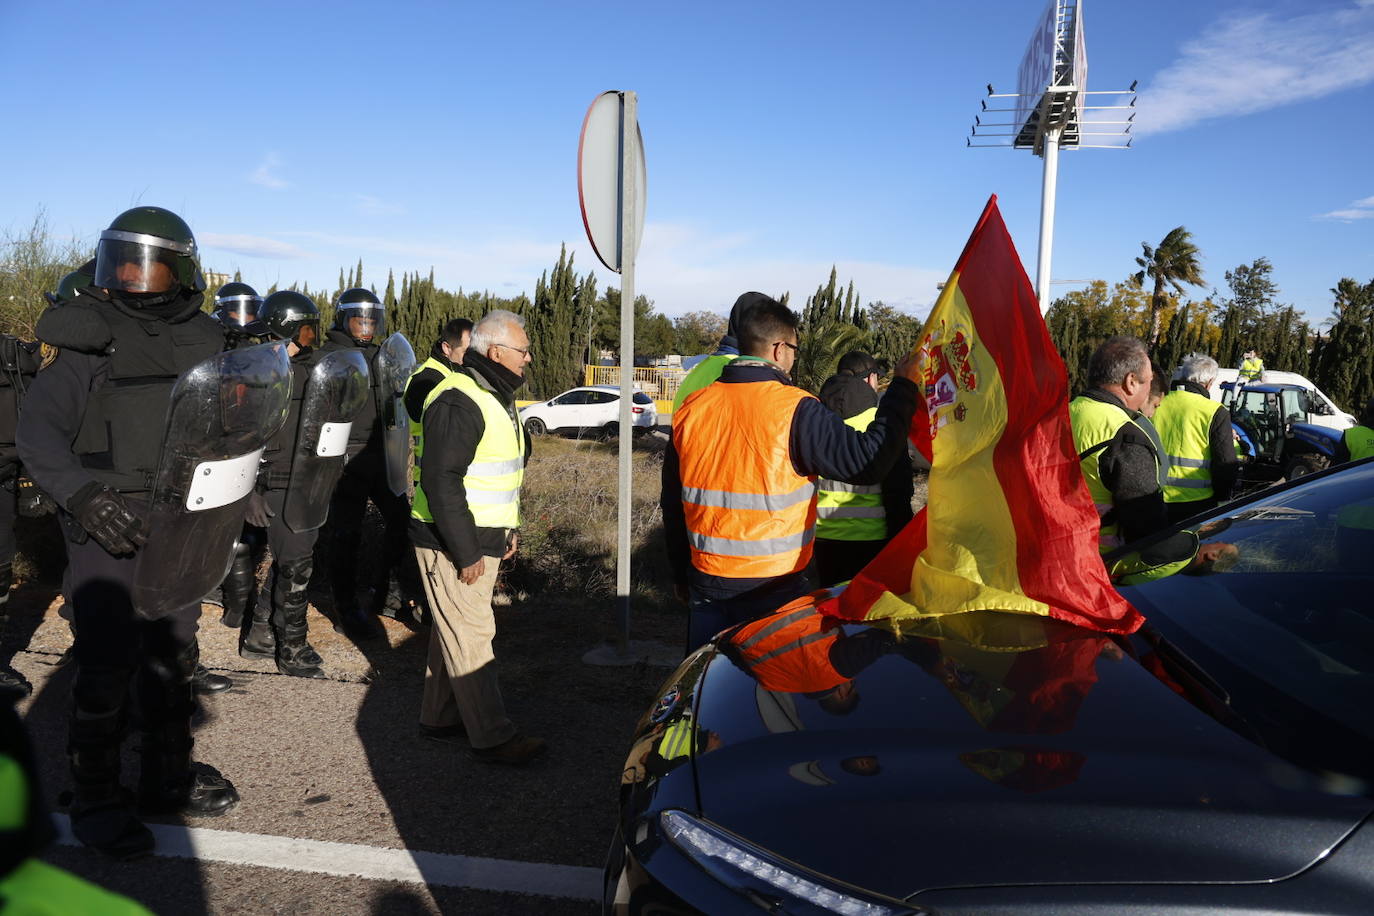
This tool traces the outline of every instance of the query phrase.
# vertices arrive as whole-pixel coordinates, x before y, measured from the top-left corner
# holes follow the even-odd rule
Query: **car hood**
[[[702,816],[781,856],[836,879],[899,898],[940,887],[1065,883],[1242,882],[1275,880],[1294,874],[1323,856],[1371,811],[1371,800],[1325,790],[1318,779],[1262,750],[1192,703],[1156,659],[1132,657],[1131,644],[1057,623],[1020,617],[1003,630],[983,625],[902,633],[847,624],[820,642],[825,658],[778,671],[734,646],[710,660],[700,686],[695,722],[707,737],[694,759]],[[960,615],[994,622],[1009,615]]]

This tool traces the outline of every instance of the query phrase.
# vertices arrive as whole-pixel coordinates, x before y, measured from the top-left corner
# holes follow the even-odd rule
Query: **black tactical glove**
[[[256,490],[250,493],[245,516],[245,521],[250,525],[261,528],[269,527],[271,518],[275,517],[275,513],[271,509],[262,493]]]
[[[56,504],[48,494],[43,490],[30,478],[20,475],[17,481],[17,511],[20,516],[28,518],[35,518],[52,514],[57,508]]]
[[[78,523],[103,547],[114,556],[130,555],[146,542],[147,536],[144,522],[118,493],[93,480],[76,492],[69,501],[67,508]]]

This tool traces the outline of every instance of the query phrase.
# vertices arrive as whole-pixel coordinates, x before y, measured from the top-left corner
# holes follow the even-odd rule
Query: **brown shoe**
[[[484,762],[511,765],[524,765],[547,750],[546,742],[540,738],[529,737],[518,734],[500,744],[489,748],[473,748],[472,752],[477,759]]]

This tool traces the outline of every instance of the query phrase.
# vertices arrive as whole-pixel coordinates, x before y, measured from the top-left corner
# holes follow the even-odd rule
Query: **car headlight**
[[[667,810],[660,815],[660,827],[671,842],[718,881],[744,895],[765,909],[793,913],[819,912],[836,913],[846,916],[908,916],[926,911],[838,886],[821,876],[779,859],[768,852],[716,826],[678,810]]]

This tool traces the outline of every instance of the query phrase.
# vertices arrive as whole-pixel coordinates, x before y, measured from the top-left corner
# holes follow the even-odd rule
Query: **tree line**
[[[335,301],[342,291],[356,287],[370,288],[386,305],[388,329],[406,334],[422,359],[448,319],[475,319],[494,309],[505,309],[525,317],[534,355],[526,391],[530,397],[545,398],[582,383],[584,363],[597,363],[605,352],[617,363],[620,344],[620,290],[611,286],[600,291],[594,273],[580,273],[564,245],[554,264],[536,279],[533,297],[522,294],[503,298],[487,291],[449,290],[437,285],[433,271],[396,274],[389,270],[379,291],[378,277],[366,272],[362,261],[341,269],[334,288],[313,288],[304,281],[285,287],[310,297],[320,309],[324,327],[332,325]],[[828,283],[820,285],[804,306],[797,378],[813,391],[832,372],[839,357],[850,349],[865,348],[893,362],[914,343],[922,322],[878,301],[861,308],[853,283],[841,289],[833,268]],[[41,211],[25,230],[0,236],[0,331],[32,340],[34,325],[47,304],[43,294],[55,291],[63,276],[91,260],[94,248],[55,237]],[[639,294],[635,301],[635,362],[641,365],[673,353],[687,356],[712,352],[728,326],[725,314],[703,309],[672,318],[656,311],[651,299]],[[212,310],[214,288],[207,291],[205,310]],[[265,297],[279,288],[275,284],[258,292]],[[784,292],[775,296],[786,304],[790,293]],[[202,265],[208,274],[216,273],[210,265]],[[231,279],[242,282],[237,271]]]
[[[1065,362],[1074,393],[1085,389],[1088,356],[1105,338],[1121,333],[1144,339],[1156,363],[1170,373],[1191,352],[1210,354],[1223,367],[1238,366],[1246,349],[1257,349],[1267,368],[1295,372],[1308,377],[1345,409],[1356,413],[1374,394],[1374,279],[1364,282],[1342,277],[1332,289],[1331,315],[1315,325],[1292,305],[1281,302],[1270,259],[1262,256],[1224,272],[1225,292],[1214,289],[1202,299],[1185,298],[1186,288],[1205,286],[1199,250],[1183,226],[1172,229],[1156,247],[1142,242],[1142,255],[1135,260],[1139,270],[1111,286],[1101,279],[1056,299],[1046,316],[1051,338]]]

